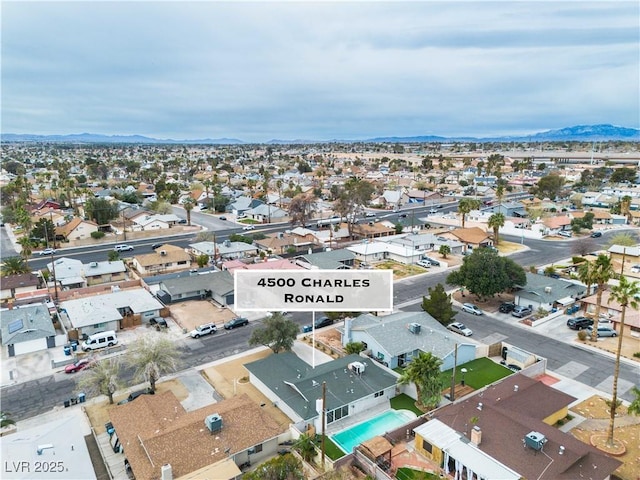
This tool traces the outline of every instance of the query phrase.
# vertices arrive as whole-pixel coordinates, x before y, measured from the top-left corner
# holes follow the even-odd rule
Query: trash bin
[[[68,400],[64,400],[64,407],[67,408],[70,406],[70,401]]]
[[[86,398],[85,393],[82,393],[82,392],[78,394],[78,402],[80,403],[84,403]]]
[[[70,343],[70,345],[72,349],[74,352],[77,351],[78,346],[78,342],[74,341]]]
[[[65,356],[70,356],[71,354],[71,347],[69,346],[64,346],[63,348]]]

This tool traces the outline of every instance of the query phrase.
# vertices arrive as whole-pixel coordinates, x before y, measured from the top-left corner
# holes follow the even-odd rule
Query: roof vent
[[[167,251],[165,250],[161,250],[160,253],[161,256],[165,256],[167,255]]]
[[[222,417],[219,414],[215,413],[206,417],[204,421],[205,424],[211,433],[217,432],[221,430],[223,425]]]
[[[561,445],[559,448],[559,455],[563,455],[565,450],[565,447]]]
[[[544,293],[551,293],[552,289],[552,288],[548,286],[549,287],[545,287],[544,291],[546,292]]]
[[[413,334],[417,335],[420,334],[421,329],[421,325],[418,323],[410,323],[408,326],[408,330]]]
[[[477,410],[481,411],[483,407],[483,403],[481,402],[479,402],[477,406]]]
[[[544,445],[547,441],[546,437],[542,434],[538,432],[533,431],[525,436],[524,441],[525,446],[527,446],[534,449],[534,450],[541,451]]]
[[[514,392],[518,392],[519,388],[519,387],[518,385],[514,385]]]
[[[170,464],[163,464],[161,468],[161,480],[173,480],[173,477],[172,468]]]
[[[98,267],[98,263],[96,262],[92,262],[89,264],[91,268],[95,268]]]

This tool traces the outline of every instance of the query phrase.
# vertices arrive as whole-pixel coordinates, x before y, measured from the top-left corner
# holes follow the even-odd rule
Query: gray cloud
[[[142,134],[171,138],[234,137],[258,142],[275,138],[365,138],[378,135],[484,135],[538,130],[582,123],[611,123],[638,127],[639,112],[639,47],[637,23],[640,7],[634,2],[450,2],[262,3],[117,1],[113,2],[4,2],[2,20],[2,131],[22,133],[69,133],[85,131],[109,134]]]

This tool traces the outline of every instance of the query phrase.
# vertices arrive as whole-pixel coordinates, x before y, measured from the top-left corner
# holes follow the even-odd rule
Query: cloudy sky
[[[534,2],[434,1],[279,2],[55,1],[2,1],[2,132],[42,134],[96,133],[149,135],[158,138],[188,139],[225,137],[258,142],[273,139],[363,139],[379,136],[524,134],[581,124],[607,123],[639,128],[640,52],[638,2],[538,1]]]

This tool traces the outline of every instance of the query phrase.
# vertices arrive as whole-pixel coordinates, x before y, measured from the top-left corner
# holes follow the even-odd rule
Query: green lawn
[[[402,467],[397,470],[395,478],[399,480],[439,480],[441,477],[438,475],[429,472],[425,472],[405,467]]]
[[[462,379],[462,374],[461,369],[464,368],[468,371],[464,374],[465,383],[475,389],[481,388],[511,374],[511,370],[498,364],[487,358],[480,358],[456,367],[456,383],[460,383]],[[452,369],[441,373],[440,377],[443,389],[449,387],[451,384]]]
[[[409,396],[405,394],[400,394],[390,400],[390,404],[393,409],[398,410],[407,410],[411,411],[415,413],[419,416],[424,414],[425,412],[422,411],[415,406],[415,400]]]
[[[329,437],[325,436],[325,453],[331,460],[336,460],[346,455]],[[317,435],[315,443],[319,450],[321,447],[321,435]]]

